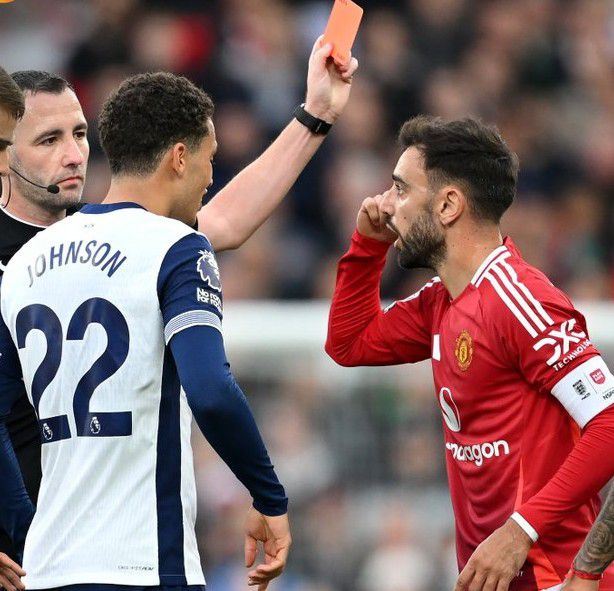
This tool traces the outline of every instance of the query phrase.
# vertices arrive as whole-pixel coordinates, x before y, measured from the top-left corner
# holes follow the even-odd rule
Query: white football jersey
[[[204,585],[204,580],[195,535],[196,495],[190,439],[192,416],[167,343],[181,329],[198,324],[221,328],[221,286],[214,256],[205,237],[179,222],[152,214],[134,203],[90,206],[38,234],[15,255],[5,271],[1,293],[2,316],[18,352],[27,391],[38,417],[42,444],[42,481],[35,516],[26,540],[24,558],[28,590],[84,583],[135,585]]]

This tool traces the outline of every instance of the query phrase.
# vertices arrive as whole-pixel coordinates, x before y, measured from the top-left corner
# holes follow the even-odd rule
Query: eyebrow
[[[393,174],[392,177],[393,181],[394,181],[405,186],[408,186],[408,184],[403,178],[396,174]]]
[[[47,130],[42,132],[34,138],[33,143],[37,143],[38,142],[46,137],[51,136],[62,135],[63,130],[59,128],[55,128],[57,129],[53,129]],[[87,123],[80,123],[73,128],[73,132],[78,131],[85,130],[89,129]]]

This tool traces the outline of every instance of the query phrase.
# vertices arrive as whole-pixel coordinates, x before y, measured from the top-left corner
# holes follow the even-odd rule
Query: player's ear
[[[170,165],[172,169],[178,176],[183,176],[186,168],[187,146],[183,143],[180,142],[175,144],[169,149],[170,153]]]
[[[466,196],[460,188],[454,185],[448,185],[441,188],[438,194],[438,198],[436,201],[436,213],[439,217],[441,223],[445,226],[449,226],[459,218],[467,206]]]

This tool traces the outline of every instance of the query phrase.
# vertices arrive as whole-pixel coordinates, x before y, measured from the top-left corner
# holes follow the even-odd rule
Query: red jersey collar
[[[470,283],[476,287],[480,281],[480,280],[490,267],[499,257],[505,253],[509,253],[517,256],[519,253],[515,245],[510,237],[506,236],[503,240],[503,244],[492,251],[484,260],[480,266],[479,266]]]

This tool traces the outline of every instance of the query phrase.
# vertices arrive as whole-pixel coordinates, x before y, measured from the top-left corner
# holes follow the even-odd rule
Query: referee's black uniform
[[[41,478],[41,447],[38,424],[34,411],[27,397],[25,386],[18,400],[13,407],[6,423],[9,433],[21,470],[27,491],[33,503],[36,504]],[[0,279],[4,271],[5,266],[20,247],[44,228],[24,222],[12,216],[0,207]],[[18,559],[8,534],[0,526],[0,551],[8,554],[13,560]]]

